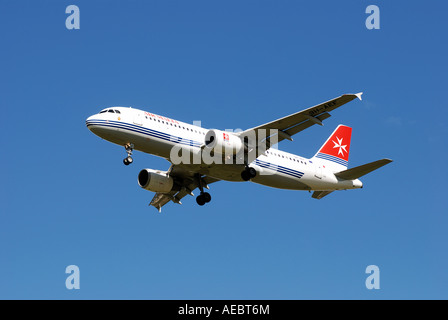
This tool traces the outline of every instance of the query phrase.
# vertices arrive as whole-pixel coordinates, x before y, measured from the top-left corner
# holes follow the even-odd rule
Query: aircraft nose
[[[86,119],[86,126],[88,127],[93,124],[94,115],[90,116]]]

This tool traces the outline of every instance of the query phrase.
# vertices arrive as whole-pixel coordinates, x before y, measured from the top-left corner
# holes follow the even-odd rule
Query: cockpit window
[[[99,112],[100,114],[103,113],[107,112],[107,110],[103,110]]]
[[[116,114],[117,113],[120,114],[122,113],[118,110],[114,110]]]
[[[109,108],[108,112],[113,113],[114,113],[114,110],[110,109]]]

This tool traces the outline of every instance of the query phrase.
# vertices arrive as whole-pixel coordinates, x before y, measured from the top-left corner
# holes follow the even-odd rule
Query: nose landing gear
[[[124,164],[127,165],[131,164],[133,161],[132,157],[131,156],[133,151],[134,145],[131,143],[129,143],[124,146],[126,151],[128,155],[123,161]]]

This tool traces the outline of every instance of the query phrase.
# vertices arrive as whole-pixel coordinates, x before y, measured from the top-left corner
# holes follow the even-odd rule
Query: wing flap
[[[156,193],[149,205],[152,206],[153,206],[161,212],[161,208],[171,200],[172,195],[165,193]]]

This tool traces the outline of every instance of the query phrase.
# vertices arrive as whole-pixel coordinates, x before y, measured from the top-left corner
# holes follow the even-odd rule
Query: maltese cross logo
[[[343,157],[344,155],[343,151],[347,152],[346,147],[348,145],[342,145],[342,142],[343,138],[339,139],[337,136],[336,138],[338,142],[337,144],[334,140],[332,141],[334,144],[333,148],[339,148],[338,152],[338,156],[340,154],[342,154]]]

